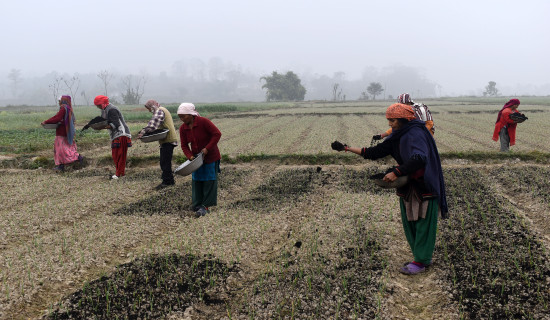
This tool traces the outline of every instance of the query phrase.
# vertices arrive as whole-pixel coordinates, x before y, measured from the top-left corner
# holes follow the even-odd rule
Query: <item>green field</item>
[[[388,129],[384,114],[389,102],[355,102],[343,103],[304,102],[283,104],[264,103],[196,105],[202,115],[211,118],[223,133],[220,148],[222,154],[232,158],[244,155],[283,155],[287,154],[312,155],[330,153],[329,143],[336,139],[354,146],[369,146],[372,136]],[[458,100],[427,100],[435,120],[436,140],[441,154],[463,153],[489,153],[498,151],[500,144],[491,140],[496,114],[500,109],[503,99]],[[20,109],[11,108],[0,112],[0,154],[9,157],[34,154],[38,156],[47,156],[52,147],[55,131],[40,128],[40,122],[56,113],[56,109],[51,107],[24,107]],[[550,153],[550,148],[541,135],[550,118],[550,99],[534,98],[523,98],[520,110],[530,118],[527,122],[518,125],[516,146],[511,147],[514,153]],[[123,113],[132,133],[137,133],[150,118],[150,114],[141,106],[122,106]],[[108,143],[108,133],[89,130],[84,133],[77,131],[78,146],[84,155],[88,149],[94,150],[99,144]],[[91,119],[100,114],[96,107],[76,107],[75,112],[77,120],[77,128],[81,128]],[[129,155],[138,157],[153,150],[134,148]],[[169,105],[177,126],[181,124],[176,115],[177,106]]]

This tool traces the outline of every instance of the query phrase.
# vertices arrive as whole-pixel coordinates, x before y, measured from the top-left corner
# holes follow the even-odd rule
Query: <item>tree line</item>
[[[122,74],[115,71],[103,70],[96,73],[81,74],[77,73],[72,74],[52,72],[40,77],[25,77],[20,69],[11,69],[3,84],[0,79],[0,105],[10,104],[14,105],[21,104],[48,105],[57,102],[58,95],[70,93],[76,105],[89,105],[95,95],[102,94],[109,96],[115,103],[140,104],[142,99],[154,98],[160,101],[169,102],[193,101],[198,102],[247,101],[275,101],[326,100],[340,101],[351,100],[372,100],[389,97],[406,91],[418,97],[435,97],[437,84],[422,77],[414,68],[402,67],[387,68],[381,71],[372,68],[366,69],[360,79],[348,80],[344,72],[335,72],[332,76],[303,72],[299,75],[293,71],[274,71],[266,75],[258,75],[218,61],[205,66],[199,63],[175,63],[170,73],[163,71],[155,75],[145,73],[133,74]]]

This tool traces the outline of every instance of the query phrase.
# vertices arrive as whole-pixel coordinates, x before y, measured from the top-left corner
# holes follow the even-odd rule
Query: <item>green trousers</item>
[[[197,207],[202,206],[209,207],[217,205],[217,198],[218,180],[200,181],[192,180],[192,206]]]
[[[437,227],[437,222],[439,209],[438,200],[434,199],[429,200],[427,211],[424,219],[421,218],[416,221],[408,221],[403,200],[400,198],[401,217],[406,237],[414,257],[414,261],[426,264],[431,263],[433,253],[435,246]]]

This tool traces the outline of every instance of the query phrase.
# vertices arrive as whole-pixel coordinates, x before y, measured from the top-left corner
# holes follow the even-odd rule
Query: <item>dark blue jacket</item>
[[[437,148],[433,137],[426,127],[424,122],[417,120],[413,120],[406,123],[401,129],[396,130],[381,143],[374,147],[362,149],[361,154],[365,159],[376,159],[391,155],[399,165],[392,170],[398,176],[409,175],[409,181],[421,195],[425,199],[433,198],[437,197],[443,218],[448,218],[448,209],[446,197],[445,186],[440,160]],[[403,196],[408,186],[396,190],[399,196]]]

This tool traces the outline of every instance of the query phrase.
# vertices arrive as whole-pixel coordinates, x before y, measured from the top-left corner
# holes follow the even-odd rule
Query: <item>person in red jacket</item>
[[[505,104],[498,114],[494,132],[492,139],[497,142],[500,136],[500,151],[505,152],[509,151],[509,147],[515,145],[515,137],[517,122],[511,119],[510,116],[513,113],[519,113],[517,110],[521,102],[517,99],[511,99]]]
[[[197,217],[203,216],[207,213],[209,207],[217,205],[217,187],[218,189],[217,177],[220,170],[220,162],[221,156],[217,144],[221,137],[221,132],[209,119],[200,116],[195,107],[192,103],[182,103],[178,108],[177,113],[180,119],[183,123],[179,129],[180,138],[182,151],[189,160],[193,160],[198,153],[202,152],[203,156],[203,165],[196,171],[192,173],[192,206]]]
[[[62,172],[65,168],[65,164],[69,164],[79,160],[81,166],[83,163],[83,158],[77,151],[76,141],[74,140],[75,130],[75,119],[71,101],[71,97],[67,95],[64,95],[59,98],[59,104],[60,108],[56,115],[42,122],[41,124],[52,124],[59,123],[59,125],[56,129],[56,136],[54,144],[54,159],[55,165],[54,170]]]

